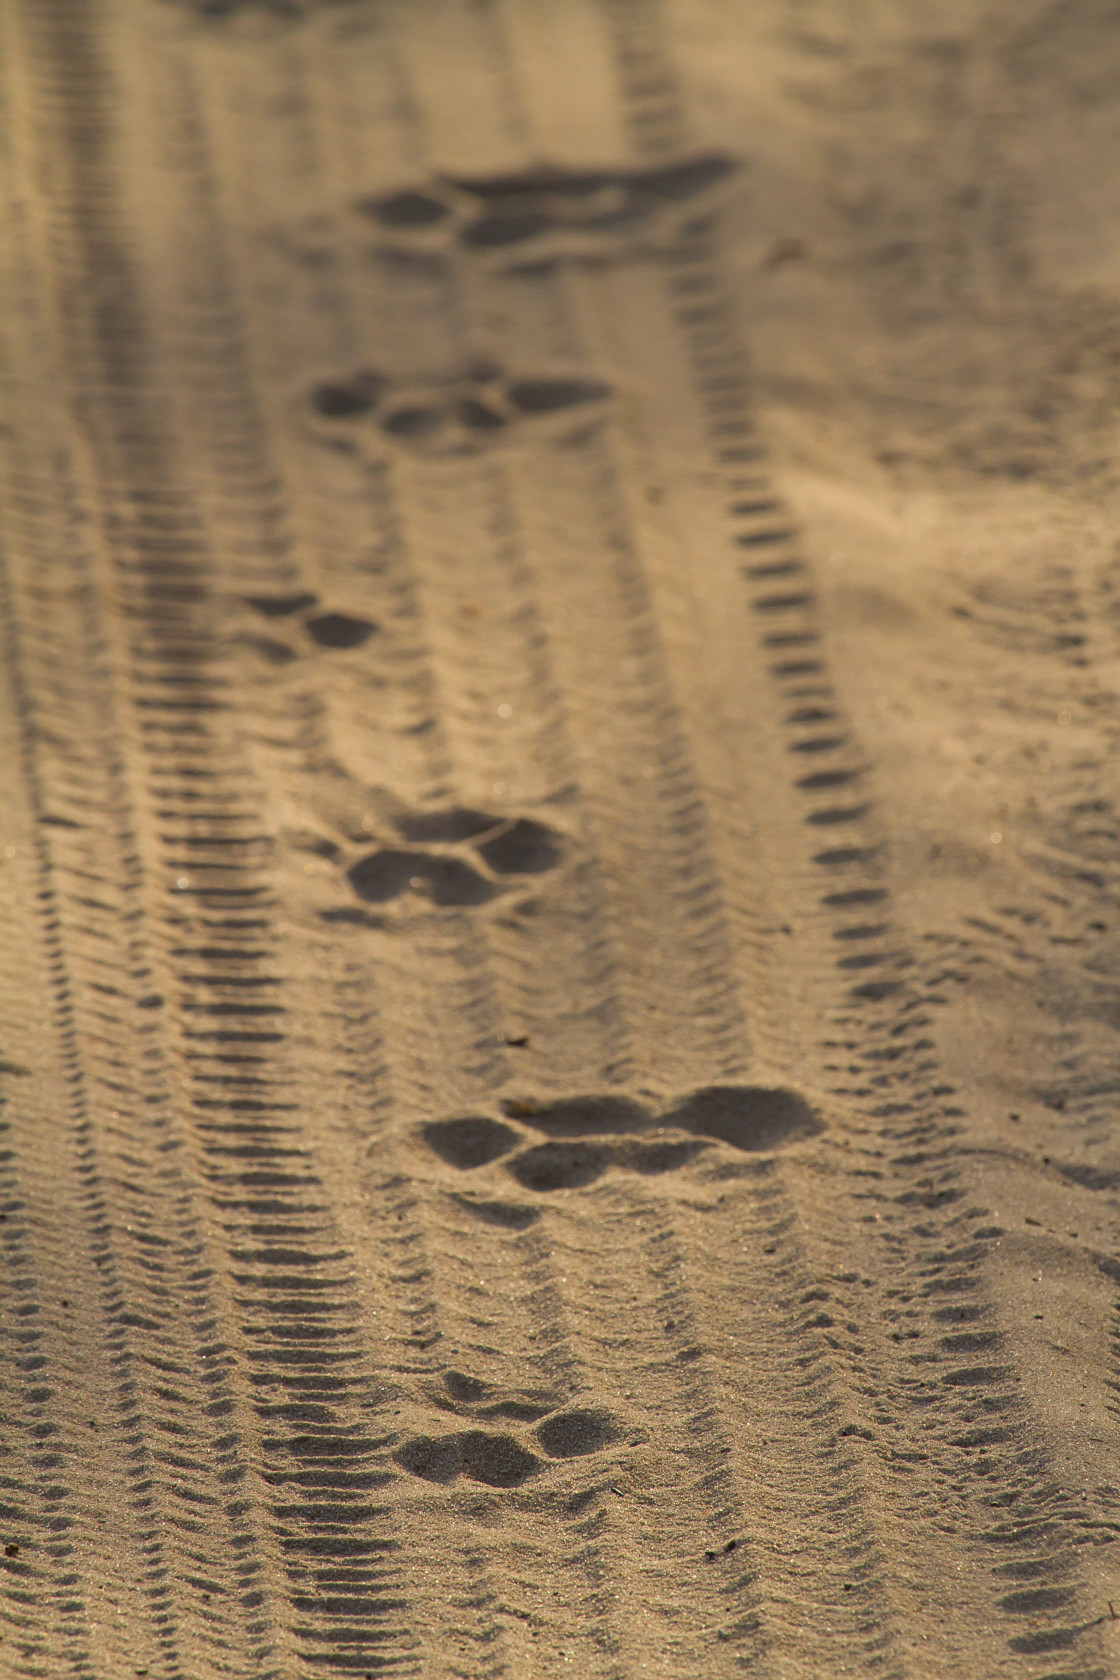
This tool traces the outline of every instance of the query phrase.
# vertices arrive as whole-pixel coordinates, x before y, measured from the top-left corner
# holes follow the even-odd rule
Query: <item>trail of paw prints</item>
[[[374,226],[374,254],[437,255],[461,251],[526,265],[566,258],[610,260],[626,248],[674,231],[710,208],[715,194],[737,171],[737,162],[725,154],[706,151],[657,166],[633,169],[568,170],[553,168],[489,176],[446,176],[360,201],[355,208]]]
[[[236,637],[237,644],[255,653],[270,667],[282,670],[316,649],[330,653],[361,649],[378,631],[378,625],[372,619],[335,609],[323,610],[316,595],[309,591],[247,596],[243,603],[251,620]]]
[[[525,815],[504,816],[461,806],[438,811],[398,813],[392,821],[397,833],[392,840],[364,850],[356,857],[343,846],[314,836],[307,844],[342,867],[357,905],[329,907],[319,912],[325,921],[380,925],[377,915],[360,907],[386,908],[399,900],[414,907],[469,908],[484,906],[518,885],[558,868],[564,854],[563,836],[547,823]]]
[[[480,359],[437,379],[409,383],[372,371],[361,371],[314,386],[307,400],[319,439],[352,448],[373,437],[414,453],[439,456],[475,454],[499,441],[542,431],[551,437],[572,436],[598,421],[611,391],[604,382],[558,373],[532,375],[509,372],[498,363]]]
[[[447,1370],[439,1381],[425,1387],[425,1398],[441,1410],[456,1413],[472,1426],[434,1435],[416,1435],[404,1442],[394,1456],[405,1471],[425,1481],[448,1486],[461,1477],[496,1488],[516,1488],[546,1471],[551,1463],[599,1454],[626,1435],[617,1418],[598,1408],[562,1406],[557,1397],[540,1391],[500,1389],[458,1370]],[[523,1426],[519,1430],[477,1426],[504,1423]]]
[[[819,1134],[824,1126],[806,1099],[792,1089],[755,1086],[710,1086],[695,1091],[659,1115],[634,1098],[611,1094],[594,1094],[541,1103],[526,1098],[502,1102],[503,1120],[489,1115],[472,1115],[429,1122],[419,1132],[424,1146],[447,1166],[464,1173],[501,1162],[502,1170],[526,1191],[539,1194],[583,1188],[617,1170],[652,1176],[682,1170],[704,1153],[720,1147],[747,1154],[767,1153]],[[485,1221],[514,1226],[535,1216],[531,1206],[522,1213],[517,1204],[464,1202]],[[532,1141],[531,1132],[544,1134],[545,1142]]]

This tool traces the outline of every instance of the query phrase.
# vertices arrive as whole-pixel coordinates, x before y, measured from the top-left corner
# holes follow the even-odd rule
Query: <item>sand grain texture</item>
[[[1120,1672],[1117,1473],[1118,707],[1119,43],[1114,5],[890,0],[15,0],[2,10],[4,194],[0,467],[2,1029],[0,1675],[167,1680],[430,1677],[1100,1680]]]

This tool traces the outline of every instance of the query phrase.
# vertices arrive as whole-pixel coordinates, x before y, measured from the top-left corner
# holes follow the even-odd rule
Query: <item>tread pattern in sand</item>
[[[4,981],[5,1474],[0,1651],[12,1674],[179,1677],[656,1675],[1101,1676],[1099,1622],[1081,1558],[1115,1526],[1114,1490],[1065,1486],[986,1281],[1000,1229],[970,1182],[931,1026],[937,996],[895,926],[873,775],[828,675],[827,638],[797,529],[769,474],[720,255],[720,211],[743,161],[694,146],[654,0],[499,5],[26,0],[7,9],[4,376],[17,425],[4,435],[5,762],[14,779],[2,914],[16,962]],[[534,171],[552,29],[605,65],[592,124],[625,156]]]

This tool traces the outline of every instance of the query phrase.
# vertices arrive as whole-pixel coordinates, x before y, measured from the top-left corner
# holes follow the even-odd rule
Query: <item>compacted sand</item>
[[[2,814],[3,1038],[0,1675],[99,1680],[327,1680],[331,1677],[1102,1680],[1120,1674],[1118,1379],[1120,992],[1120,565],[1120,15],[1114,0],[41,0],[37,0],[3,5]]]

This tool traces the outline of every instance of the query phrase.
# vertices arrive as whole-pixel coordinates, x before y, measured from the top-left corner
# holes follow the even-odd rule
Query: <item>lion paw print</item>
[[[364,905],[385,906],[399,899],[419,898],[439,908],[474,908],[491,902],[523,878],[541,875],[557,867],[563,856],[562,835],[543,821],[527,816],[502,816],[470,808],[453,808],[445,811],[399,813],[392,821],[403,844],[384,844],[363,852],[345,868],[346,878],[353,893]],[[323,919],[336,922],[366,922],[369,914],[355,907],[322,910]],[[345,866],[347,854],[340,845],[318,839],[313,842],[314,850]]]
[[[584,1407],[562,1407],[557,1398],[538,1391],[504,1390],[456,1370],[448,1370],[425,1396],[438,1408],[459,1414],[471,1427],[437,1435],[417,1435],[404,1442],[395,1455],[397,1463],[410,1474],[427,1481],[447,1485],[462,1477],[497,1488],[516,1488],[546,1469],[549,1463],[597,1454],[624,1436],[618,1421],[605,1411]],[[510,1430],[491,1430],[477,1425],[502,1422],[527,1425],[524,1438]]]
[[[420,187],[410,187],[362,200],[356,207],[374,225],[377,253],[443,253],[458,250],[532,262],[565,256],[602,258],[699,208],[738,167],[730,157],[710,151],[649,168],[581,170],[546,168],[528,172],[474,177],[442,176]]]
[[[370,619],[336,610],[321,610],[318,598],[313,592],[300,591],[245,597],[244,604],[254,615],[254,625],[237,636],[238,643],[260,656],[270,667],[283,668],[298,660],[301,654],[315,648],[332,652],[355,650],[364,646],[378,630],[378,625]]]
[[[526,425],[555,427],[573,420],[581,424],[598,413],[611,391],[605,383],[560,373],[541,376],[512,375],[496,363],[477,359],[458,371],[434,380],[402,383],[375,371],[361,371],[317,385],[310,394],[310,405],[321,433],[335,443],[356,431],[375,430],[391,443],[417,453],[436,455],[472,454]]]
[[[218,23],[235,21],[244,17],[256,17],[288,23],[295,23],[305,19],[319,11],[354,3],[353,0],[168,0],[171,4],[206,22]]]
[[[545,1193],[586,1187],[614,1168],[653,1176],[681,1169],[703,1152],[721,1144],[743,1152],[768,1152],[821,1132],[821,1123],[807,1101],[792,1089],[755,1086],[712,1086],[697,1090],[658,1116],[636,1099],[614,1094],[589,1095],[539,1103],[529,1098],[502,1102],[503,1120],[479,1114],[431,1122],[420,1128],[424,1145],[447,1166],[464,1172],[502,1162],[503,1170],[527,1191]],[[544,1134],[545,1142],[533,1142],[530,1132]]]

